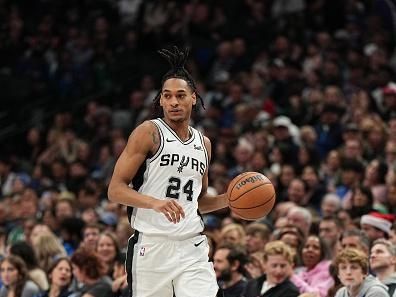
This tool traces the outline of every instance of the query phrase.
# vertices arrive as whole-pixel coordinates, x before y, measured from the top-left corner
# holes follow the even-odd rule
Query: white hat
[[[290,127],[292,124],[291,119],[285,116],[277,116],[273,121],[273,126],[276,127],[285,127],[290,128]]]
[[[374,227],[388,234],[390,233],[392,224],[391,222],[387,220],[371,214],[366,214],[361,217],[360,225],[366,224]]]

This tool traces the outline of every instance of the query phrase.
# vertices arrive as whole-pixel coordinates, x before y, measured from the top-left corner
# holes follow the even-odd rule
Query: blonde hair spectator
[[[56,259],[67,255],[65,250],[60,241],[52,232],[46,232],[36,238],[36,241],[33,246],[39,265],[44,271],[48,271],[51,266]]]
[[[244,245],[245,241],[246,233],[242,225],[236,223],[232,223],[223,227],[221,231],[221,242],[224,243],[229,243],[240,244]]]

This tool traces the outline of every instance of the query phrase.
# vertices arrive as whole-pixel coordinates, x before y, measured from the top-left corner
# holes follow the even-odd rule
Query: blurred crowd
[[[277,204],[268,216],[254,222],[243,221],[225,209],[203,217],[219,284],[225,297],[288,296],[335,296],[338,289],[357,279],[362,296],[372,287],[391,295],[396,287],[396,50],[395,8],[390,0],[293,0],[228,0],[206,1],[126,0],[32,1],[0,0],[0,78],[2,109],[0,113],[0,277],[2,285],[0,296],[127,296],[126,278],[123,266],[127,241],[133,232],[129,225],[125,207],[107,201],[107,187],[116,160],[121,153],[134,127],[151,116],[151,106],[166,66],[155,50],[175,45],[191,49],[187,68],[195,79],[204,104],[195,111],[192,124],[212,140],[212,160],[209,170],[209,192],[224,193],[231,178],[245,171],[261,172],[271,179],[276,189]],[[279,270],[270,264],[280,257],[284,265]],[[345,272],[351,263],[358,272],[352,277]]]

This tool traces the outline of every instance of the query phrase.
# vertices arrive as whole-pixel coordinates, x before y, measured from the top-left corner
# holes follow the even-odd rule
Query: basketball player
[[[128,275],[128,283],[133,297],[178,297],[215,297],[218,290],[216,279],[212,263],[208,262],[208,254],[209,248],[206,236],[201,234],[204,226],[200,213],[206,213],[229,206],[226,194],[213,197],[207,194],[208,180],[208,169],[211,153],[211,142],[198,131],[189,125],[192,111],[198,99],[202,100],[198,93],[193,79],[184,67],[188,53],[174,48],[174,51],[162,50],[158,52],[171,64],[171,70],[162,78],[162,87],[154,101],[154,105],[161,114],[158,118],[142,123],[132,133],[124,150],[117,161],[109,187],[109,200],[129,206],[128,211],[132,228],[136,230],[128,245],[126,268]]]

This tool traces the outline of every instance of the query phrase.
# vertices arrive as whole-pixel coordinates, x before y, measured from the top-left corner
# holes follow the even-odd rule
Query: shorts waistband
[[[162,235],[157,235],[145,234],[141,232],[139,232],[139,237],[140,237],[142,241],[157,242],[162,242],[171,240],[174,241],[183,241],[189,239],[191,239],[197,236],[203,235],[203,233],[190,234],[188,235],[182,236]]]

